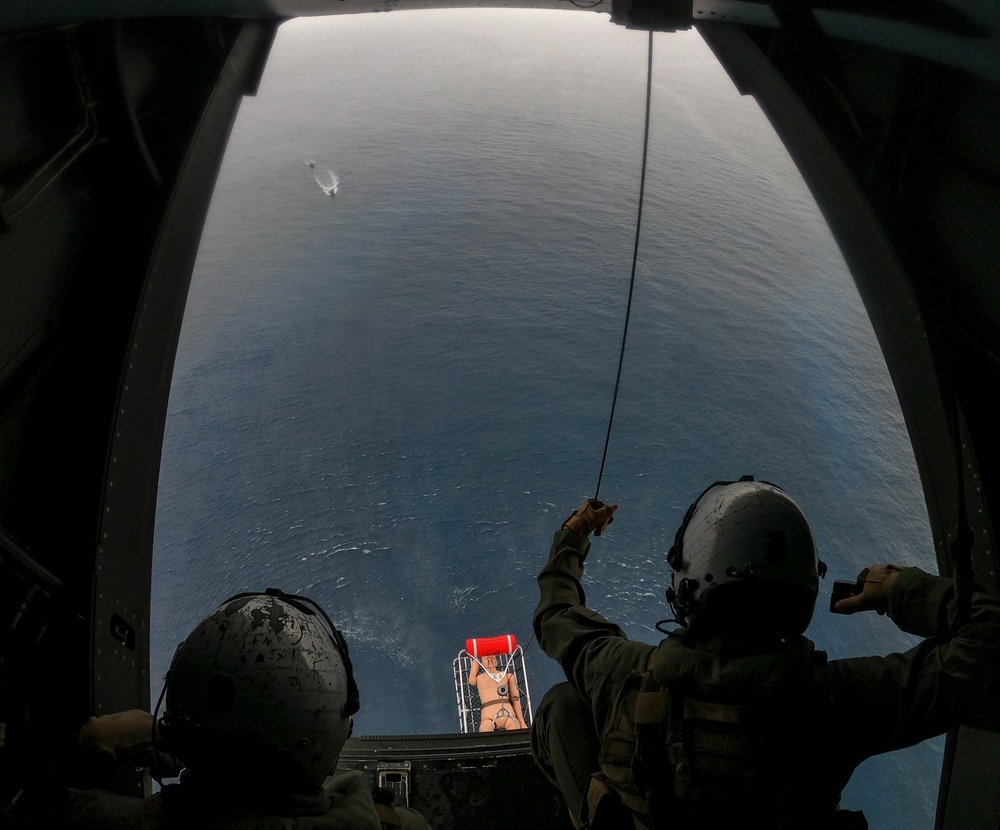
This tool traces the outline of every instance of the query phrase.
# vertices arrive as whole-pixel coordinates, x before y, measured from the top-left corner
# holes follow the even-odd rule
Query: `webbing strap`
[[[376,803],[375,808],[378,819],[383,826],[400,827],[402,826],[401,822],[393,807],[384,804]]]
[[[752,708],[747,705],[724,704],[692,698],[685,698],[684,709],[684,717],[709,721],[721,724],[741,724],[747,721]]]
[[[514,697],[512,698],[506,698],[479,702],[481,708],[499,703],[502,703],[518,701],[521,699],[518,697]]]

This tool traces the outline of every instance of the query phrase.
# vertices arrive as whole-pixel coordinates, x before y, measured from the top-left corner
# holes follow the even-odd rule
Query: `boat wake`
[[[317,184],[323,191],[327,195],[332,197],[335,196],[339,188],[339,180],[335,173],[331,170],[327,169],[324,173],[314,173],[314,177]]]

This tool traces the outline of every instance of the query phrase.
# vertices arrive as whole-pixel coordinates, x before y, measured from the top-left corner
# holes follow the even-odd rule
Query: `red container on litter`
[[[516,636],[512,634],[490,637],[466,639],[466,652],[476,658],[483,657],[487,655],[512,654],[517,646]]]

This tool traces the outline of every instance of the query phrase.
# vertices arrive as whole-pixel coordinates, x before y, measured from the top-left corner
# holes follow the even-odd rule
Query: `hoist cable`
[[[616,379],[603,454],[594,499],[598,498],[606,462],[614,418],[622,371],[635,282],[644,195],[647,159],[651,101],[652,57],[653,31],[649,30],[645,120],[639,197],[631,275]]]

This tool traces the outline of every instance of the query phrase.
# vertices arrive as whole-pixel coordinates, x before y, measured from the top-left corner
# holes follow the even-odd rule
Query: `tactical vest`
[[[807,726],[823,716],[824,689],[822,681],[825,656],[804,639],[778,654],[754,656],[728,663],[688,650],[678,641],[665,641],[653,655],[646,671],[633,674],[624,685],[601,745],[600,774],[592,779],[588,794],[590,827],[622,826],[622,817],[604,799],[618,800],[631,814],[632,822],[637,829],[684,828],[742,830],[825,826],[832,807],[826,805],[819,815],[808,785],[796,780],[796,768],[809,754]]]

